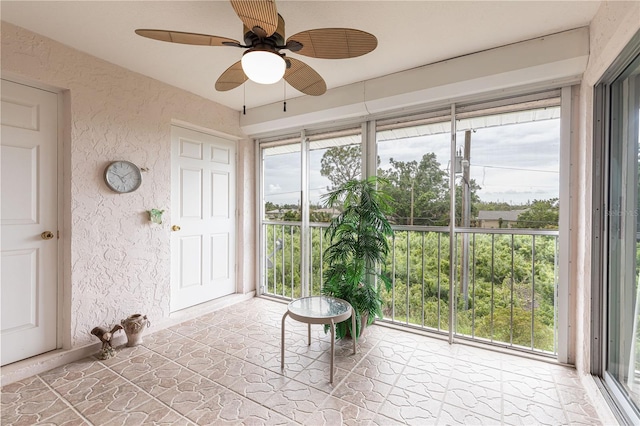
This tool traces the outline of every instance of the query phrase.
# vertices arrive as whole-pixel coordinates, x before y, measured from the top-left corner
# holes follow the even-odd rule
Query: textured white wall
[[[239,113],[228,108],[114,65],[2,21],[1,63],[3,76],[16,76],[27,81],[64,90],[66,118],[64,136],[64,183],[65,187],[63,245],[67,256],[64,260],[64,346],[68,348],[94,342],[88,331],[96,325],[113,324],[133,313],[147,314],[152,321],[169,316],[170,276],[170,133],[171,119],[178,120],[238,137],[243,136],[239,127]],[[150,171],[143,173],[143,184],[135,193],[121,195],[111,192],[103,182],[103,170],[109,162],[118,159],[128,160]],[[145,212],[152,208],[165,209],[163,225],[150,225]],[[239,152],[253,155],[252,144],[245,141],[240,144],[246,146]],[[254,202],[251,194],[245,196],[244,205]],[[244,176],[238,175],[238,182],[245,182]]]

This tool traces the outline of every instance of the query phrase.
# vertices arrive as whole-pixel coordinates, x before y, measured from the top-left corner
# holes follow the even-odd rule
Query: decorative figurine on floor
[[[151,325],[146,315],[138,314],[133,314],[125,319],[121,320],[121,324],[124,328],[125,333],[128,339],[127,344],[128,347],[136,346],[142,343],[142,335],[145,328]]]
[[[102,347],[100,352],[97,359],[104,360],[114,357],[116,353],[114,348],[112,347],[111,342],[114,333],[124,328],[121,325],[117,324],[109,331],[101,327],[96,327],[91,330],[91,334],[96,336],[102,343]]]

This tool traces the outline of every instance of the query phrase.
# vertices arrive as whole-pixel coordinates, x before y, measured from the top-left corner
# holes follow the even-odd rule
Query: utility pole
[[[414,180],[416,179],[412,179],[411,186],[411,190],[410,209],[410,221],[409,225],[413,225],[414,211]]]
[[[471,140],[471,129],[465,132],[465,140],[462,164],[462,205],[461,226],[466,228],[470,227],[471,205],[470,176],[470,162]],[[463,293],[464,305],[464,310],[468,309],[469,273],[469,233],[462,233],[462,240],[461,283],[461,289]]]

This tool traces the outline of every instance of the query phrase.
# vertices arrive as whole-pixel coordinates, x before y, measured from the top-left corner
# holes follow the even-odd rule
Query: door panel
[[[172,285],[171,310],[175,311],[235,292],[235,143],[210,135],[173,126],[172,131],[172,225],[180,226],[172,234]]]
[[[202,148],[203,148],[202,144],[198,142],[194,142],[184,139],[180,139],[180,157],[185,158],[198,159],[202,159]]]
[[[2,146],[1,151],[2,158],[6,160],[2,162],[2,176],[11,181],[11,185],[5,185],[2,190],[8,193],[4,195],[12,202],[2,204],[2,224],[33,224],[37,223],[37,183],[38,147],[26,147]]]
[[[1,322],[1,361],[3,365],[55,349],[57,345],[57,307],[58,245],[57,238],[43,239],[42,232],[49,231],[57,235],[57,134],[57,94],[2,80],[2,109],[1,182]]]
[[[215,234],[211,236],[211,244],[213,256],[212,255],[211,272],[211,279],[229,279],[229,233],[224,234]]]
[[[230,190],[229,185],[229,175],[226,173],[221,173],[215,172],[211,174],[212,180],[212,203],[211,207],[212,217],[216,217],[226,219],[229,217],[229,194]]]
[[[230,150],[228,149],[223,149],[215,147],[212,147],[212,153],[211,157],[212,161],[217,163],[224,164],[229,164],[230,162]]]
[[[180,287],[185,288],[202,285],[202,239],[198,236],[191,236],[180,238],[180,243],[181,251],[180,255],[181,261],[181,272]]]
[[[10,126],[27,130],[37,131],[40,129],[39,112],[39,104],[31,99],[21,99],[19,94],[18,97],[11,97],[7,96],[2,98],[2,125]],[[3,93],[5,84],[3,80]]]
[[[2,315],[2,330],[8,332],[31,328],[37,326],[38,301],[37,296],[38,285],[36,272],[38,268],[38,249],[2,251],[2,269],[3,291],[11,295],[11,303],[3,304]]]
[[[181,198],[181,219],[189,218],[200,219],[202,215],[202,170],[185,169],[183,168],[180,170],[181,174],[180,190]]]

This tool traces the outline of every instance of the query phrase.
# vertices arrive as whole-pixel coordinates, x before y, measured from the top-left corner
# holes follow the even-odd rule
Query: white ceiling
[[[519,0],[489,1],[321,1],[315,0],[299,1],[277,0],[278,11],[285,19],[287,36],[308,29],[327,27],[349,27],[366,31],[378,36],[377,50],[358,58],[337,60],[317,59],[286,53],[307,63],[323,76],[329,89],[471,53],[570,29],[588,25],[600,6],[601,1],[523,1]],[[133,32],[138,28],[153,28],[218,35],[242,41],[242,25],[227,0],[203,1],[2,1],[0,15],[2,19],[128,69],[154,78],[238,110],[245,104],[249,108],[281,101],[285,90],[283,81],[267,87],[251,82],[227,92],[216,92],[214,82],[224,70],[241,58],[243,50],[237,48],[193,46],[161,42],[140,37]],[[302,95],[287,85],[286,96],[291,98]]]

